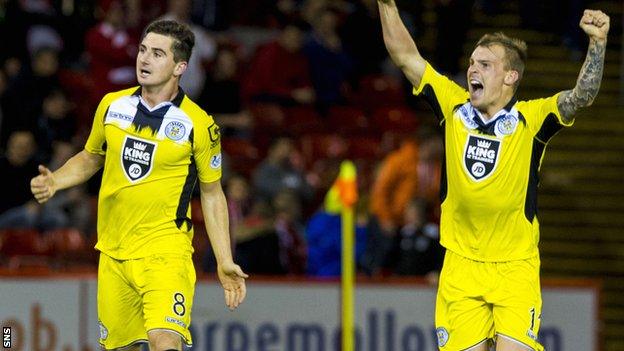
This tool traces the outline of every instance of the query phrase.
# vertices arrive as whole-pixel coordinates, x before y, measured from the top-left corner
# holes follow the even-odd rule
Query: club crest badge
[[[515,130],[518,123],[518,118],[512,114],[507,114],[497,119],[495,127],[495,132],[496,136],[501,137],[507,135],[511,135]]]
[[[501,142],[498,140],[485,138],[473,135],[469,135],[464,152],[464,166],[466,171],[471,178],[476,181],[480,181],[490,176],[496,167],[499,158]]]
[[[165,135],[170,139],[174,141],[178,141],[180,140],[185,136],[186,132],[186,128],[183,123],[176,121],[171,121],[166,125],[165,130]]]
[[[155,143],[133,137],[126,136],[122,146],[121,157],[122,167],[127,178],[133,183],[145,178],[150,174],[153,166],[153,160],[156,148],[156,144]]]

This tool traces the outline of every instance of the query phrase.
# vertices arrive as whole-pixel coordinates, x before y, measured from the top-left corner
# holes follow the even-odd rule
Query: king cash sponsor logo
[[[468,174],[473,180],[480,181],[488,177],[496,167],[500,152],[500,146],[501,142],[499,140],[489,139],[469,134],[464,153],[464,166]]]
[[[151,172],[153,165],[153,160],[156,148],[156,144],[151,142],[133,137],[126,136],[122,148],[121,158],[122,166],[126,175],[131,182],[136,182],[146,177]]]

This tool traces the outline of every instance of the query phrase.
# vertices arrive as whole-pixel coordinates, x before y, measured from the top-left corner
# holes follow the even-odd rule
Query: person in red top
[[[104,15],[103,20],[86,33],[86,47],[90,60],[90,74],[93,84],[92,99],[96,104],[106,93],[129,87],[136,82],[134,66],[137,52],[138,42],[130,33],[125,26],[125,15],[122,1],[116,0],[103,0],[98,4]]]
[[[273,102],[281,105],[310,104],[316,101],[310,78],[308,61],[301,51],[304,39],[304,27],[296,22],[291,22],[284,27],[277,41],[269,43],[259,48],[254,58],[244,85],[244,94],[247,99],[256,102]]]

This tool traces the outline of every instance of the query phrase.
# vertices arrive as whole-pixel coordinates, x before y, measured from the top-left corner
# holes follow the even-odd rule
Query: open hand
[[[591,39],[598,40],[605,40],[607,36],[610,26],[610,19],[608,15],[599,10],[590,10],[586,9],[580,21],[580,26],[583,30]]]
[[[30,184],[32,192],[35,198],[39,203],[43,203],[47,201],[55,194],[56,190],[55,181],[53,173],[46,167],[40,164],[38,168],[40,174],[32,179]]]
[[[232,262],[223,264],[219,265],[217,271],[219,279],[224,289],[225,298],[225,302],[229,309],[232,310],[239,306],[243,301],[246,295],[246,289],[245,280],[249,276],[244,273],[240,267]]]

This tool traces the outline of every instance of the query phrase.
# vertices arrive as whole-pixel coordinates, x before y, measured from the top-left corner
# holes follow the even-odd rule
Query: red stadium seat
[[[236,172],[240,173],[246,176],[248,176],[260,160],[260,154],[258,149],[248,140],[236,138],[226,138],[222,140],[222,148],[230,163],[231,168]]]
[[[94,248],[96,238],[94,237],[90,240],[81,232],[75,228],[62,228],[45,232],[44,235],[52,248],[53,248],[54,258],[53,264],[55,268],[59,268],[66,270],[76,271],[80,269],[87,270],[92,269],[97,266],[98,253]]]
[[[379,157],[381,152],[380,141],[377,137],[358,136],[349,138],[349,147],[348,154],[350,158],[355,159],[375,159]]]
[[[9,269],[16,269],[27,266],[44,267],[49,264],[49,256],[54,252],[48,241],[36,230],[32,229],[11,229],[0,232],[0,255],[6,258]]]
[[[332,129],[343,135],[364,134],[368,134],[373,132],[369,128],[369,122],[365,113],[362,109],[352,106],[334,106],[329,109],[327,120]]]
[[[77,252],[81,252],[87,249],[87,244],[84,236],[77,228],[63,228],[46,232],[45,235],[57,254],[58,255],[64,255]]]
[[[299,106],[295,107],[292,107],[285,110],[286,114],[286,118],[284,128],[287,132],[294,136],[299,136],[308,133],[321,133],[325,131],[325,123],[319,115],[313,108],[304,106]]]
[[[374,127],[377,128],[383,132],[390,131],[401,132],[403,133],[416,131],[418,126],[418,120],[417,116],[413,111],[406,107],[386,107],[380,108],[374,111],[372,119]]]
[[[23,255],[43,255],[48,254],[50,250],[48,242],[43,238],[37,230],[33,229],[9,229],[3,231],[1,235],[2,237],[2,244],[0,247],[0,253],[8,257]]]
[[[283,126],[285,119],[285,114],[283,110],[280,106],[276,104],[266,103],[257,103],[252,105],[248,108],[253,118],[254,124],[254,128],[259,130],[266,129],[280,128]]]
[[[372,111],[378,108],[403,104],[406,102],[401,84],[401,81],[393,77],[384,75],[371,75],[363,77],[360,81],[359,91],[357,95],[356,102],[359,106],[362,106],[369,111]]]
[[[348,147],[348,143],[342,136],[334,134],[308,134],[310,135],[305,135],[299,139],[300,147],[307,164],[310,165],[315,161],[320,159],[335,158],[344,158],[346,155]]]

